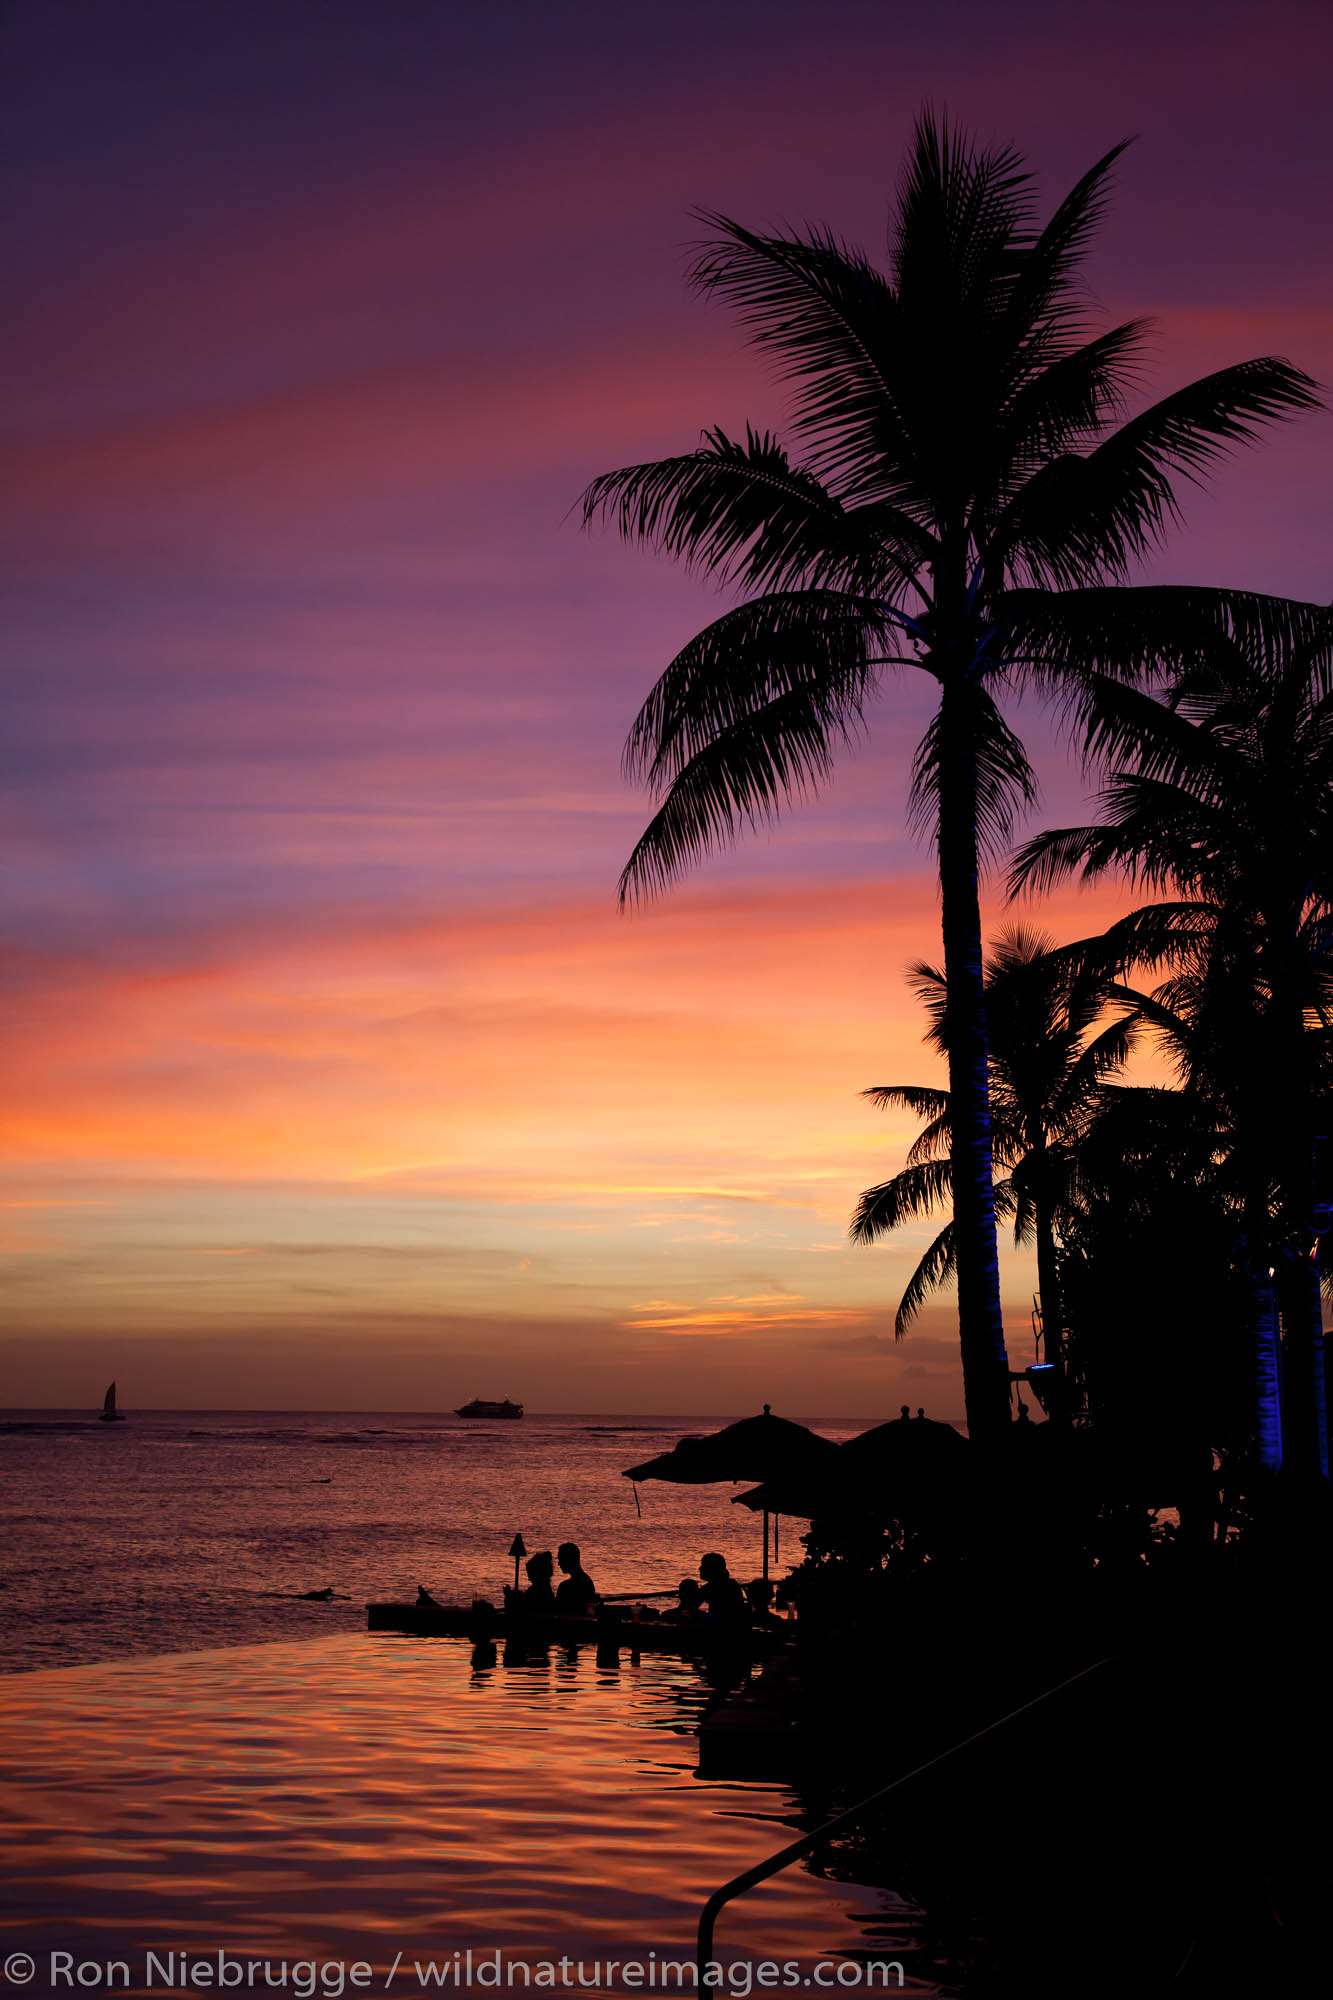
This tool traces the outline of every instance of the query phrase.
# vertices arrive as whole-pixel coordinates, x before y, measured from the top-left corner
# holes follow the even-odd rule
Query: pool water
[[[285,1964],[289,1990],[334,1993],[355,1964],[367,1968],[346,1989],[414,1993],[464,1981],[471,1949],[474,1986],[525,1986],[542,1964],[571,1963],[542,1981],[569,1990],[651,1991],[661,1962],[691,1960],[700,1905],[711,1890],[823,1817],[828,1805],[780,1786],[699,1781],[694,1730],[709,1692],[690,1663],[658,1656],[599,1665],[593,1650],[546,1650],[520,1664],[476,1663],[467,1641],[362,1633],[27,1673],[0,1680],[0,1774],[6,1809],[0,1832],[0,1955],[29,1954],[33,1976],[9,1981],[31,1993],[108,1987],[138,1993],[273,1984]],[[861,1952],[891,1960],[896,1936],[910,1945],[913,1913],[888,1892],[836,1884],[793,1868],[725,1913],[717,1944],[725,1990],[864,1985]],[[909,1976],[882,1975],[876,1990],[929,1992]],[[783,1968],[760,1978],[759,1960]]]

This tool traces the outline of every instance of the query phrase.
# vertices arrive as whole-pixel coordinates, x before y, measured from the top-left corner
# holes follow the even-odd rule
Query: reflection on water
[[[699,1905],[711,1889],[789,1839],[799,1802],[781,1787],[698,1782],[693,1729],[707,1692],[687,1662],[657,1657],[600,1666],[591,1650],[547,1652],[512,1666],[474,1658],[466,1641],[363,1635],[27,1674],[0,1682],[1,1765],[12,1810],[1,1832],[0,1953],[31,1951],[40,1969],[30,1992],[43,1992],[52,1948],[85,1960],[128,1960],[137,1992],[147,1951],[371,1962],[378,1991],[397,1952],[407,1967],[470,1949],[529,1959],[690,1958]],[[846,1952],[897,1916],[893,1898],[791,1872],[747,1898],[724,1918],[721,1956],[798,1960],[807,1979],[820,1953]],[[405,1972],[399,1990],[422,1990]]]
[[[621,1472],[707,1422],[664,1418],[623,1425],[574,1417],[471,1424],[447,1417],[134,1413],[124,1426],[27,1415],[0,1422],[0,1580],[9,1617],[0,1624],[0,1671],[80,1665],[133,1653],[150,1655],[363,1630],[368,1598],[414,1596],[419,1582],[445,1601],[497,1596],[513,1570],[506,1553],[517,1531],[532,1551],[576,1539],[602,1591],[673,1587],[707,1549],[719,1549],[742,1578],[759,1568],[761,1525],[730,1502],[734,1488],[656,1485],[636,1500]],[[338,1593],[331,1602],[302,1602],[301,1593],[328,1588]],[[789,1562],[802,1555],[794,1536],[785,1545]],[[837,1425],[821,1426],[831,1438],[850,1434]]]

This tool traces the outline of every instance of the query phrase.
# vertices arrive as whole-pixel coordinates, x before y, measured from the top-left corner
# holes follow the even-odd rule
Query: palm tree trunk
[[[1002,1319],[994,1206],[988,1056],[979,894],[976,737],[968,679],[944,679],[939,728],[939,853],[945,970],[956,1271],[965,1402],[969,1434],[978,1441],[995,1435],[1010,1422],[1009,1368]]]
[[[1260,1231],[1254,1232],[1260,1238],[1257,1246],[1252,1235],[1245,1245],[1245,1266],[1253,1363],[1253,1419],[1255,1454],[1260,1465],[1276,1472],[1283,1463],[1282,1405],[1277,1303],[1273,1279],[1266,1266],[1255,1260],[1266,1256]]]
[[[1329,1465],[1321,1285],[1316,1261],[1297,1250],[1286,1256],[1279,1289],[1285,1363],[1283,1372],[1286,1404],[1284,1430],[1285,1461],[1293,1470],[1328,1477]]]
[[[1281,1250],[1278,1262],[1278,1289],[1282,1334],[1284,1417],[1283,1432],[1284,1462],[1299,1473],[1327,1476],[1329,1468],[1321,1288],[1317,1261],[1307,1254],[1314,1238],[1316,1193],[1314,1109],[1318,1084],[1308,1056],[1298,911],[1264,912],[1270,943],[1268,953],[1271,1029],[1276,1046],[1272,1074],[1282,1080],[1271,1102],[1272,1154],[1281,1176]]]
[[[1056,1414],[1067,1415],[1063,1310],[1055,1234],[1053,1205],[1045,1194],[1036,1199],[1035,1229],[1040,1312],[1043,1338],[1043,1358],[1056,1370],[1055,1379],[1059,1392],[1056,1402]]]

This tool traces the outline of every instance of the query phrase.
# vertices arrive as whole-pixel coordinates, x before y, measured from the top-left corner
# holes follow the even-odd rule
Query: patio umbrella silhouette
[[[899,1418],[866,1431],[838,1446],[832,1459],[813,1463],[735,1496],[735,1503],[754,1511],[787,1513],[807,1520],[824,1513],[906,1499],[927,1500],[956,1490],[971,1474],[971,1447],[968,1439],[948,1424],[911,1414],[905,1405]]]
[[[738,1421],[711,1435],[682,1438],[672,1449],[623,1473],[634,1483],[654,1479],[681,1484],[707,1484],[741,1480],[777,1481],[808,1475],[815,1466],[832,1462],[839,1449],[833,1442],[799,1424],[773,1415],[767,1403],[760,1415]],[[768,1576],[768,1507],[760,1508],[764,1515],[763,1575]]]

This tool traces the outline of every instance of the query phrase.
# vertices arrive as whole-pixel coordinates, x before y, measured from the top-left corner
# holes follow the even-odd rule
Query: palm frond
[[[955,1227],[950,1222],[937,1236],[919,1261],[905,1289],[895,1316],[894,1328],[895,1338],[902,1338],[911,1322],[932,1293],[950,1283],[956,1274]]]
[[[812,472],[792,465],[784,448],[770,435],[749,429],[741,442],[714,428],[695,452],[608,472],[591,481],[581,499],[584,526],[600,519],[611,522],[625,540],[647,544],[721,580],[753,589],[770,589],[798,582],[849,582],[899,596],[915,575],[928,549],[917,526],[907,517],[881,507],[871,537]]]
[[[909,1148],[905,1158],[905,1165],[912,1166],[948,1155],[952,1144],[952,1114],[947,1109],[925,1124]]]
[[[694,863],[734,839],[742,827],[774,822],[789,802],[809,795],[832,773],[834,743],[851,740],[859,723],[859,711],[853,701],[830,702],[823,690],[798,687],[721,729],[687,761],[669,785],[662,803],[635,846],[619,882],[620,907],[658,893]]]
[[[1102,829],[1094,825],[1045,829],[1017,848],[1011,860],[1006,893],[1011,901],[1023,894],[1046,894],[1060,881],[1085,866],[1101,838]]]
[[[1148,322],[1137,320],[1119,325],[1030,371],[1013,394],[997,422],[994,448],[997,501],[1009,501],[1027,478],[1052,457],[1086,448],[1098,439],[1142,375],[1141,354]],[[979,519],[973,535],[980,546],[988,544],[990,523]]]
[[[909,802],[909,827],[919,836],[935,833],[945,759],[957,760],[950,782],[965,786],[971,778],[979,852],[991,859],[1007,845],[1017,814],[1037,801],[1036,779],[1021,741],[1004,720],[989,693],[977,683],[969,690],[968,734],[962,741],[944,706],[934,715],[915,753]]]
[[[1180,476],[1195,483],[1233,447],[1253,440],[1262,424],[1322,407],[1314,380],[1284,360],[1264,356],[1200,378],[1120,426],[1108,439],[1084,456],[1064,455],[1035,472],[1016,497],[996,528],[990,561],[1001,559],[1016,581],[1065,587],[1128,576],[1133,563],[1151,554],[1180,517],[1172,481]]]
[[[1084,723],[1083,757],[1086,769],[1098,764],[1121,767],[1132,764],[1134,775],[1166,783],[1199,800],[1206,800],[1245,784],[1245,760],[1230,749],[1224,734],[1201,728],[1171,704],[1158,701],[1146,692],[1100,673],[1089,674],[1078,690]]]
[[[871,1243],[909,1220],[928,1215],[952,1200],[952,1166],[946,1158],[905,1168],[890,1180],[866,1191],[859,1197],[850,1228],[852,1240],[858,1243]]]
[[[1135,966],[1169,963],[1194,953],[1212,934],[1218,917],[1214,907],[1198,901],[1164,901],[1144,906],[1115,921],[1104,933],[1060,947],[1058,955],[1069,964],[1071,976],[1095,982],[1105,990]]]
[[[1052,330],[1063,333],[1071,324],[1080,324],[1087,304],[1086,295],[1077,284],[1078,271],[1093,234],[1104,213],[1112,169],[1130,141],[1119,142],[1094,163],[1066,195],[1024,255],[1014,283],[1007,311],[1017,340],[1030,341],[1032,328],[1040,329],[1043,350]]]
[[[1072,1105],[1088,1101],[1105,1080],[1123,1068],[1131,1055],[1138,1032],[1139,1021],[1132,1009],[1107,1025],[1083,1047],[1071,1067],[1060,1097]],[[1057,1103],[1057,1116],[1064,1108],[1064,1103]]]
[[[911,456],[885,357],[895,348],[894,326],[899,308],[892,289],[860,252],[827,232],[813,231],[804,237],[760,235],[721,213],[702,210],[698,218],[718,233],[702,248],[691,277],[696,287],[729,303],[748,330],[756,347],[775,356],[780,377],[794,385],[793,428],[805,441],[820,477],[847,482],[863,498],[911,494],[911,479],[880,479],[884,468]]]
[[[1276,657],[1299,645],[1324,643],[1331,621],[1327,608],[1257,593],[1186,586],[1120,585],[1066,589],[1014,588],[1005,592],[997,617],[1010,670],[1055,687],[1094,669],[1113,678],[1137,682],[1207,671],[1229,674],[1239,662]]]
[[[876,604],[836,592],[810,591],[774,593],[733,608],[697,634],[660,675],[633,725],[622,756],[626,775],[660,789],[729,730],[761,712],[779,697],[804,693],[828,715],[858,727],[864,704],[877,685],[882,647],[891,642]]]
[[[980,149],[964,134],[927,110],[918,120],[899,181],[897,211],[889,248],[898,295],[907,307],[934,309],[943,319],[981,303],[993,310],[1009,304],[1018,260],[1015,251],[1032,241],[1034,212],[1032,175],[1013,148]]]
[[[906,1109],[919,1118],[936,1118],[948,1111],[949,1095],[946,1090],[916,1085],[874,1086],[859,1093],[881,1109]]]

